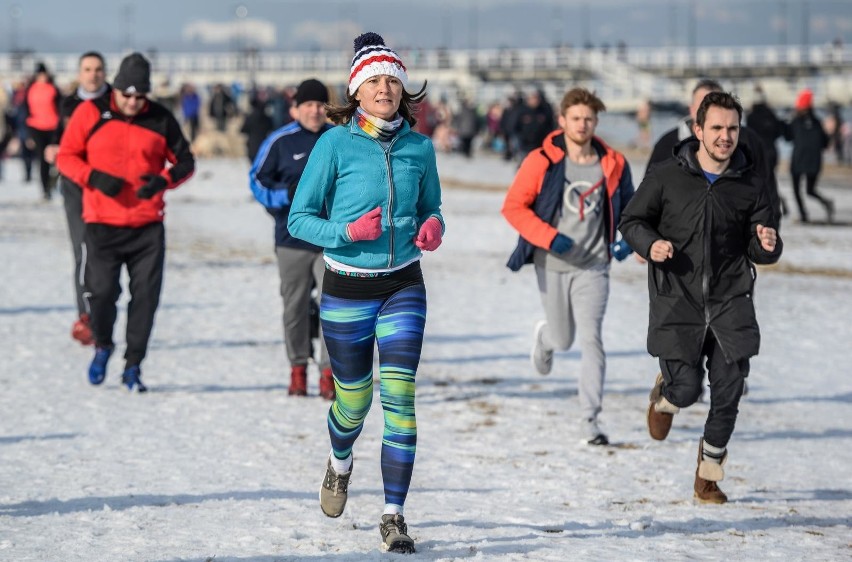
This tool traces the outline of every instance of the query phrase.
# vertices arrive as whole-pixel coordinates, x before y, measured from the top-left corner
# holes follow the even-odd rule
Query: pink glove
[[[416,246],[422,250],[429,251],[434,251],[439,247],[442,241],[442,226],[439,220],[434,217],[429,217],[421,226],[419,232],[414,241]]]
[[[374,240],[380,237],[382,231],[381,220],[381,207],[378,207],[366,213],[354,221],[347,225],[347,233],[353,242],[364,240]]]

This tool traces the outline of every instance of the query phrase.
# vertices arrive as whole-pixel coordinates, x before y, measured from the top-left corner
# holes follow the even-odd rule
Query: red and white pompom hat
[[[352,62],[348,89],[349,95],[354,95],[360,85],[369,78],[379,75],[389,75],[397,78],[402,82],[404,89],[407,85],[408,79],[405,66],[397,53],[386,46],[382,37],[376,33],[368,32],[357,37],[354,41],[355,54]]]

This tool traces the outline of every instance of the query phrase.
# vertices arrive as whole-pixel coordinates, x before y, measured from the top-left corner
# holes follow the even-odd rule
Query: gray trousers
[[[578,398],[583,419],[596,419],[602,408],[606,363],[602,339],[602,325],[609,295],[609,265],[599,268],[566,273],[552,271],[536,266],[536,272],[542,304],[545,312],[547,326],[543,334],[543,342],[546,348],[561,351],[570,349],[578,335],[581,354],[580,372],[578,379]]]
[[[320,295],[325,267],[322,253],[285,247],[276,247],[276,252],[280,278],[280,291],[283,301],[283,324],[285,345],[290,365],[306,365],[314,357],[310,333],[310,302],[312,290],[315,286]],[[320,332],[319,341],[320,353],[318,362],[320,369],[327,368],[330,364],[324,340]]]
[[[82,250],[85,227],[82,217],[82,192],[80,188],[60,175],[58,182],[60,191],[63,197],[63,202],[67,220],[69,235],[73,252],[75,265],[74,274],[74,284],[78,314],[88,313],[88,307],[83,297],[84,291],[82,268]]]

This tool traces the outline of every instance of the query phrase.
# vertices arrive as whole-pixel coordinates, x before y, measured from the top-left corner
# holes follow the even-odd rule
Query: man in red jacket
[[[75,110],[63,134],[56,163],[63,176],[83,187],[84,253],[84,283],[91,313],[90,321],[96,349],[88,372],[90,383],[100,385],[106,377],[107,363],[114,350],[113,329],[117,314],[116,304],[121,292],[120,277],[122,265],[127,267],[130,295],[126,335],[125,368],[121,380],[129,390],[147,391],[141,380],[140,365],[145,356],[161,291],[165,253],[164,218],[164,192],[185,182],[194,172],[194,157],[176,119],[164,106],[147,99],[150,89],[150,64],[140,53],[133,53],[122,60],[110,95],[84,102]]]

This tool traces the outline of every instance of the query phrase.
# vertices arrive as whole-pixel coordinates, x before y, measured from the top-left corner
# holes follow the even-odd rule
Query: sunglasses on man
[[[121,92],[121,95],[126,98],[131,98],[138,101],[147,99],[147,94]]]

